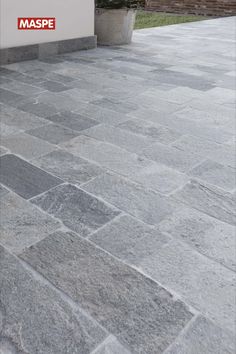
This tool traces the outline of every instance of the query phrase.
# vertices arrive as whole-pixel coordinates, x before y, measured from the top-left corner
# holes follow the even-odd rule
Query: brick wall
[[[236,0],[146,0],[146,9],[167,12],[179,13],[184,14],[184,13],[193,14],[219,16],[236,15]]]

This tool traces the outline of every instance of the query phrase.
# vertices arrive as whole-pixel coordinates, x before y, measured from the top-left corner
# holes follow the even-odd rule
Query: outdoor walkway
[[[236,221],[234,204],[235,196],[235,150],[233,137],[235,116],[235,55],[234,36],[235,17],[136,31],[132,45],[78,52],[42,61],[21,62],[4,67],[1,71],[1,160],[0,311],[0,354],[160,354],[219,354],[234,353],[234,340],[233,336],[235,315],[234,282],[236,265],[234,231]]]

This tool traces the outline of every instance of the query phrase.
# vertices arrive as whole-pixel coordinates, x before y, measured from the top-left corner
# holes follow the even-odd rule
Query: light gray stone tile
[[[177,238],[187,243],[201,253],[233,270],[236,270],[236,249],[235,230],[234,226],[228,224],[220,221],[207,215],[186,207],[181,207],[180,209],[175,211],[172,215],[168,217],[158,225],[158,229],[162,232],[169,235],[174,238]]]
[[[5,155],[7,152],[8,151],[4,148],[0,146],[0,156]]]
[[[185,301],[210,318],[221,326],[230,330],[234,330],[235,320],[234,291],[235,277],[235,273],[229,270],[217,263],[203,256],[191,248],[186,244],[174,240],[163,247],[159,249],[153,249],[153,254],[141,260],[138,266],[144,272],[158,282],[179,294],[183,297]]]
[[[223,166],[223,165],[216,162],[209,160],[207,160],[202,163],[191,170],[189,173],[191,175],[216,186],[223,188],[224,190],[231,191],[236,188],[236,171],[235,169],[228,166]]]
[[[194,208],[220,220],[227,223],[234,225],[236,224],[235,202],[231,194],[220,189],[192,180],[188,183],[179,191],[174,194],[174,198],[175,198]]]
[[[192,168],[198,163],[200,163],[203,159],[203,157],[198,156],[197,153],[193,154],[188,151],[189,150],[183,151],[175,147],[169,146],[163,144],[157,143],[143,150],[143,155],[147,158],[156,161],[156,162],[177,170],[181,172],[186,172]]]
[[[138,155],[127,151],[111,144],[99,141],[95,139],[81,135],[61,145],[64,149],[73,154],[95,162],[106,168],[121,174],[124,175],[128,175],[132,173],[136,173],[149,166],[153,163],[144,158],[140,158]]]
[[[12,80],[11,82],[3,84],[2,87],[3,88],[7,90],[9,90],[17,94],[19,94],[27,96],[27,97],[32,96],[39,94],[43,91],[44,91],[44,88],[40,88],[35,86],[31,85],[25,83],[19,82],[21,81]]]
[[[61,185],[45,193],[38,197],[31,199],[32,203],[36,205],[45,211],[61,220],[67,227],[83,236],[88,236],[89,234],[113,219],[113,218],[120,213],[114,208],[112,208],[94,197],[72,185]]]
[[[156,192],[145,189],[132,182],[118,176],[110,174],[106,174],[97,177],[82,187],[84,189],[93,194],[102,197],[110,203],[148,224],[154,225],[158,223],[173,212],[175,204],[170,202],[166,197],[160,195]]]
[[[53,122],[64,126],[73,130],[80,131],[87,129],[100,123],[98,123],[98,122],[93,119],[68,111],[65,111],[49,117],[47,117],[47,119]]]
[[[163,354],[194,354],[198,353],[205,354],[219,354],[223,353],[227,354],[231,354],[235,353],[235,339],[233,335],[228,331],[224,330],[217,326],[207,319],[202,316],[199,316],[195,319],[194,319],[190,325],[177,339]]]
[[[114,110],[114,111],[126,114],[138,108],[136,106],[134,103],[126,101],[121,103],[122,102],[110,99],[104,98],[103,99],[95,100],[91,102],[92,104],[97,105],[103,108]]]
[[[0,247],[0,270],[1,268],[0,281],[1,288],[0,297],[0,314],[2,321],[0,348],[1,353],[37,353],[42,354],[51,353],[64,354],[67,352],[71,352],[75,354],[89,354],[107,335],[98,324],[93,321],[78,307],[74,308],[69,304],[63,300],[59,294],[29,272],[22,265],[16,258]]]
[[[43,213],[31,204],[23,199],[13,194],[9,193],[2,198],[1,199],[1,224],[0,243],[13,253],[18,254],[22,252],[27,247],[42,239],[60,227],[60,223]]]
[[[90,354],[130,354],[132,353],[128,350],[122,345],[119,342],[114,336],[110,335],[97,349]]]
[[[153,251],[153,249],[159,249],[169,241],[169,237],[162,234],[158,231],[131,217],[127,215],[124,215],[113,221],[90,236],[90,240],[98,245],[105,250],[119,258],[129,263],[134,264],[139,263],[141,259],[149,256]]]
[[[104,172],[102,168],[88,161],[62,150],[58,150],[52,152],[37,159],[32,162],[44,170],[49,172],[65,181],[76,184],[84,183]]]
[[[55,124],[48,124],[31,130],[27,130],[26,133],[39,138],[53,144],[58,144],[69,140],[79,135],[79,133],[75,131],[59,125]]]
[[[21,131],[17,128],[13,126],[14,127],[4,124],[6,123],[0,122],[0,133],[1,139],[4,137],[8,136],[12,134],[16,134],[17,133]]]
[[[154,282],[95,247],[86,241],[73,234],[55,233],[23,253],[21,257],[59,288],[67,293],[73,300],[77,302],[104,327],[119,340],[122,344],[133,352],[161,353],[174,339],[192,317],[191,313],[182,302],[175,300],[169,293]]]
[[[49,174],[27,162],[14,155],[9,154],[3,155],[0,159],[0,163],[1,167],[0,172],[0,182],[7,186],[10,189],[24,198],[28,199],[45,191],[61,183],[61,180]]]
[[[131,152],[137,153],[152,143],[152,140],[147,138],[148,137],[139,136],[130,132],[111,126],[104,124],[100,124],[96,126],[91,128],[84,131],[83,134],[102,141],[116,145],[127,150]]]
[[[180,133],[173,130],[167,127],[161,125],[155,124],[151,122],[146,120],[136,119],[131,119],[126,121],[119,124],[118,125],[119,128],[132,132],[137,134],[151,139],[155,142],[159,142],[164,144],[168,144],[178,139],[181,135]]]
[[[198,155],[204,157],[204,159],[208,158],[224,165],[229,165],[227,166],[235,167],[235,146],[230,146],[226,144],[219,144],[199,138],[192,136],[186,135],[181,138],[175,142],[174,142],[172,146],[184,152],[189,154]],[[197,165],[197,160],[196,163]]]
[[[35,137],[25,133],[18,133],[20,134],[16,134],[10,135],[2,139],[1,140],[2,145],[8,149],[13,153],[18,154],[27,159],[30,160],[48,153],[55,149],[55,146]]]

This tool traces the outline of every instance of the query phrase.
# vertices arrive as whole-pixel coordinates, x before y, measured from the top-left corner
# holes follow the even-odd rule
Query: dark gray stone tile
[[[100,167],[79,157],[73,155],[67,152],[62,150],[57,150],[59,151],[54,151],[46,155],[34,160],[34,164],[62,179],[73,184],[79,184],[84,183],[104,172],[104,170]]]
[[[98,245],[105,250],[128,263],[135,264],[139,263],[143,257],[147,257],[152,253],[153,249],[157,249],[160,248],[168,242],[169,238],[158,231],[127,215],[117,218],[116,219],[90,236],[90,240]]]
[[[28,199],[49,189],[61,183],[61,180],[49,174],[34,166],[14,155],[5,155],[0,158],[0,163],[1,167],[0,172],[0,181],[9,188],[24,198]]]
[[[0,198],[4,197],[5,195],[9,193],[9,191],[0,184]]]
[[[199,252],[233,270],[236,270],[236,250],[235,227],[211,217],[196,210],[186,207],[181,207],[159,224],[158,229],[166,235],[167,234],[173,238],[177,238],[187,243]]]
[[[12,80],[19,81],[23,83],[32,84],[37,86],[37,82],[38,83],[42,82],[42,80],[33,76],[28,75],[28,74],[17,71],[11,69],[7,69],[6,67],[0,69],[0,75],[4,77],[8,78]]]
[[[235,339],[232,333],[228,331],[224,330],[217,326],[207,319],[202,316],[199,316],[195,319],[194,319],[186,331],[178,337],[174,344],[169,347],[165,352],[165,354],[194,354],[198,353],[205,354],[214,354],[219,353],[235,354]]]
[[[167,198],[153,191],[145,189],[130,181],[115,175],[109,174],[105,174],[97,177],[83,186],[83,189],[93,194],[103,198],[112,204],[126,212],[149,224],[154,225],[158,223],[173,212],[175,204],[170,202]]]
[[[27,134],[29,134],[39,138],[43,140],[45,140],[53,144],[58,144],[69,140],[79,135],[79,133],[70,129],[67,128],[56,124],[49,124],[30,130],[27,131]]]
[[[22,100],[26,98],[26,96],[21,95],[6,89],[0,88],[0,102],[6,104],[13,105]]]
[[[12,134],[2,138],[1,142],[3,146],[10,150],[13,153],[18,154],[29,160],[33,159],[48,153],[56,148],[55,147],[55,146],[33,136],[25,133],[21,133],[17,134]],[[11,128],[13,127],[8,127]]]
[[[174,198],[175,198],[194,208],[220,220],[227,223],[234,225],[236,224],[235,203],[233,196],[229,193],[225,192],[224,191],[202,183],[193,180],[188,183],[179,191],[174,194]]]
[[[59,222],[39,210],[27,201],[11,193],[7,193],[1,200],[1,212],[0,243],[13,253],[18,254],[24,250],[27,247],[41,240],[61,226]]]
[[[119,128],[130,131],[139,135],[153,139],[154,142],[159,142],[164,144],[168,144],[178,139],[181,135],[180,133],[171,129],[167,127],[156,124],[153,123],[148,121],[136,119],[131,119],[126,121],[119,124],[118,125]]]
[[[40,102],[31,102],[29,103],[23,103],[23,104],[18,106],[17,108],[25,112],[31,113],[43,118],[46,118],[54,114],[58,113],[59,109],[58,109],[54,106]]]
[[[23,83],[19,81],[13,80],[10,81],[10,82],[3,84],[2,83],[2,88],[9,90],[17,94],[24,95],[28,97],[37,95],[41,93],[41,92],[45,90],[44,88],[40,88],[32,85],[31,84]]]
[[[0,296],[0,304],[1,332],[0,349],[1,353],[20,353],[18,354],[30,353],[47,354],[52,353],[63,354],[67,353],[82,354],[90,354],[107,335],[96,322],[92,321],[77,305],[75,309],[60,296],[60,295],[22,266],[20,262],[1,247],[0,248],[0,285],[1,289]]]
[[[64,84],[56,81],[47,80],[49,81],[44,81],[40,86],[45,89],[52,92],[59,92],[66,91],[72,88]]]
[[[30,45],[22,46],[18,47],[8,48],[8,59],[7,57],[8,63],[12,63],[29,60],[36,59],[38,58],[38,46],[37,44],[35,45]]]
[[[190,169],[194,167],[198,163],[199,163],[204,159],[196,154],[189,153],[188,151],[183,151],[171,146],[167,146],[159,143],[157,143],[143,150],[143,155],[147,158],[177,170],[181,172],[186,172]]]
[[[58,54],[61,54],[76,51],[84,49],[91,49],[96,47],[96,36],[87,36],[89,37],[71,39],[67,40],[62,40],[58,42]]]
[[[104,203],[72,185],[61,185],[36,198],[32,199],[32,203],[40,207],[45,211],[61,220],[70,229],[79,233],[83,236],[87,236],[92,232],[105,224],[119,214],[120,212],[108,206]]]
[[[236,171],[235,169],[228,166],[225,166],[216,162],[209,160],[207,160],[202,163],[194,168],[189,172],[189,174],[202,180],[209,183],[228,191],[232,191],[236,186]]]
[[[134,270],[116,260],[84,240],[73,234],[55,233],[48,238],[40,242],[23,253],[20,257],[28,262],[54,284],[71,296],[73,300],[77,302],[124,345],[133,352],[161,353],[174,339],[192,317],[190,313],[182,302],[173,299],[171,295],[157,284]]]
[[[55,115],[49,116],[48,115],[47,119],[53,122],[64,126],[73,130],[80,131],[84,130],[96,125],[96,124],[100,124],[97,121],[88,117],[83,116],[79,114],[68,111],[64,111]]]

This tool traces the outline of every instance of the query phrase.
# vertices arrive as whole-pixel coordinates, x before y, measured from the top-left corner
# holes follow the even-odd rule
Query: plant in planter
[[[142,4],[144,0],[96,0],[95,32],[98,39],[98,43],[104,45],[114,45],[127,44],[131,42],[132,36],[135,20],[136,12],[136,8]]]

